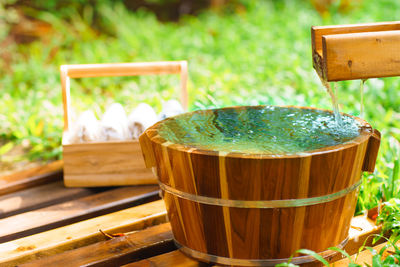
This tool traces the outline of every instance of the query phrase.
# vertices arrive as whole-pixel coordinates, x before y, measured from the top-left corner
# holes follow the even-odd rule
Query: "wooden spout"
[[[380,144],[381,136],[380,132],[378,130],[374,129],[374,131],[370,138],[368,142],[366,153],[366,155],[364,159],[363,166],[362,170],[368,172],[372,173],[375,169],[375,165],[379,149]]]
[[[147,137],[147,132],[144,132],[139,138],[139,140],[141,148],[145,163],[147,169],[148,168],[154,167],[156,166],[156,162],[152,146],[152,144],[148,136]]]
[[[389,22],[366,24],[362,24],[331,26],[315,26],[311,28],[313,61],[313,66],[321,77],[329,82],[334,81],[372,78],[396,76],[400,76],[400,21],[395,22]]]

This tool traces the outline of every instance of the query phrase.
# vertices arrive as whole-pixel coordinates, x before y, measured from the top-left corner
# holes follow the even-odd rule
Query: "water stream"
[[[364,85],[367,79],[362,79],[360,82],[360,115],[359,115],[362,119],[364,116]]]
[[[333,83],[333,89],[330,83],[324,79],[320,77],[321,81],[323,85],[326,89],[331,98],[332,105],[335,119],[337,126],[339,127],[343,126],[342,117],[340,113],[339,108],[337,94],[337,82],[335,83]]]

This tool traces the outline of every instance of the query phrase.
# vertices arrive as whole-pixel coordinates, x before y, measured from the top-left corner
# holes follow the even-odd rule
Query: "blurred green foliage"
[[[7,8],[7,5],[11,5],[15,3],[17,1],[15,0],[2,0],[2,2],[0,2],[0,41],[2,41],[7,37],[9,32],[10,24],[18,22],[18,16],[17,11],[13,8]]]
[[[400,11],[400,0],[356,1],[350,12],[338,13],[338,5],[332,5],[329,14],[322,18],[307,0],[257,1],[243,0],[220,11],[206,11],[196,16],[185,16],[178,22],[160,23],[153,14],[145,10],[131,12],[120,2],[93,2],[78,1],[73,5],[59,9],[50,6],[46,9],[24,9],[25,14],[51,24],[52,32],[40,40],[24,45],[13,44],[0,48],[2,53],[11,57],[11,61],[0,60],[0,138],[7,147],[0,150],[4,154],[16,144],[26,143],[30,148],[28,156],[33,159],[44,159],[59,158],[61,154],[60,146],[63,122],[59,66],[65,64],[175,60],[188,59],[190,73],[189,86],[190,110],[235,105],[295,105],[331,108],[330,99],[312,67],[310,29],[311,25],[321,25],[355,23],[396,20]],[[400,79],[396,78],[370,79],[365,85],[365,119],[382,132],[382,143],[375,174],[364,175],[357,211],[376,206],[379,201],[399,196],[399,169],[400,109]],[[159,110],[162,101],[178,97],[179,78],[173,75],[161,76],[73,79],[71,85],[72,103],[77,112],[90,108],[99,114],[110,103],[116,101],[124,104],[128,111],[140,102],[147,102]],[[359,81],[339,82],[338,94],[341,111],[359,116],[360,106]],[[5,15],[0,6],[0,17]]]
[[[385,205],[382,208],[378,217],[377,218],[377,223],[381,223],[382,225],[382,232],[385,233],[391,231],[391,240],[395,240],[400,238],[400,199],[397,198],[393,198],[386,202],[385,201]],[[379,239],[379,236],[378,238],[375,239]]]

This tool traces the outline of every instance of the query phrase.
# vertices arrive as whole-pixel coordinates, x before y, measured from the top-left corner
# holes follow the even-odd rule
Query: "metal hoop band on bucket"
[[[298,207],[315,205],[332,201],[345,196],[359,187],[361,183],[361,178],[359,181],[349,187],[334,193],[316,197],[297,199],[269,200],[235,200],[215,198],[192,194],[175,189],[163,183],[159,182],[160,187],[163,191],[181,198],[204,204],[228,207],[243,208],[260,208],[264,209],[273,208],[279,208]],[[272,259],[242,259],[223,257],[194,250],[181,244],[174,239],[174,241],[178,248],[185,254],[200,261],[217,263],[224,265],[255,266],[274,266],[280,263],[287,262],[290,258]],[[301,264],[316,261],[312,256],[301,256],[299,257],[292,257],[291,262],[295,264]],[[325,258],[335,255],[338,252],[328,250],[318,253],[318,254]],[[349,238],[348,237],[335,247],[342,249],[347,243]]]
[[[198,260],[206,262],[211,262],[226,265],[254,266],[274,266],[280,263],[287,262],[290,258],[274,259],[239,259],[223,257],[209,254],[198,251],[187,247],[180,244],[175,240],[174,241],[177,247],[185,254],[189,256]],[[301,264],[315,261],[316,259],[311,256],[301,256],[299,257],[293,257],[290,262],[296,264]],[[336,251],[327,250],[319,253],[318,254],[324,258],[327,258],[336,254]],[[335,247],[342,249],[348,243],[349,237],[348,237]]]
[[[167,185],[163,183],[159,182],[160,188],[164,191],[176,196],[182,198],[192,201],[204,204],[222,206],[228,207],[245,208],[277,208],[298,207],[314,205],[329,202],[340,198],[357,189],[361,183],[361,178],[358,182],[349,187],[334,193],[322,196],[315,197],[309,198],[293,199],[273,200],[237,200],[223,199],[192,194],[178,190]]]

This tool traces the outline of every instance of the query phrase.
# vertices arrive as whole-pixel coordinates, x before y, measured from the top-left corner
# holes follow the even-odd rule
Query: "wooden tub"
[[[359,136],[346,143],[314,150],[299,154],[281,155],[238,153],[230,153],[196,148],[168,141],[159,135],[159,129],[165,121],[160,122],[147,130],[140,138],[140,142],[147,167],[153,167],[158,177],[163,194],[176,243],[184,253],[199,260],[229,265],[251,266],[272,265],[285,261],[300,248],[306,248],[320,253],[326,258],[334,253],[326,249],[335,246],[342,247],[346,243],[351,220],[356,206],[358,188],[363,171],[373,172],[380,141],[380,133],[363,120],[354,118],[362,125]],[[295,255],[292,263],[303,263],[313,261],[311,257]],[[235,107],[230,109],[250,109],[263,107]],[[208,112],[216,112],[210,110],[191,113]]]

